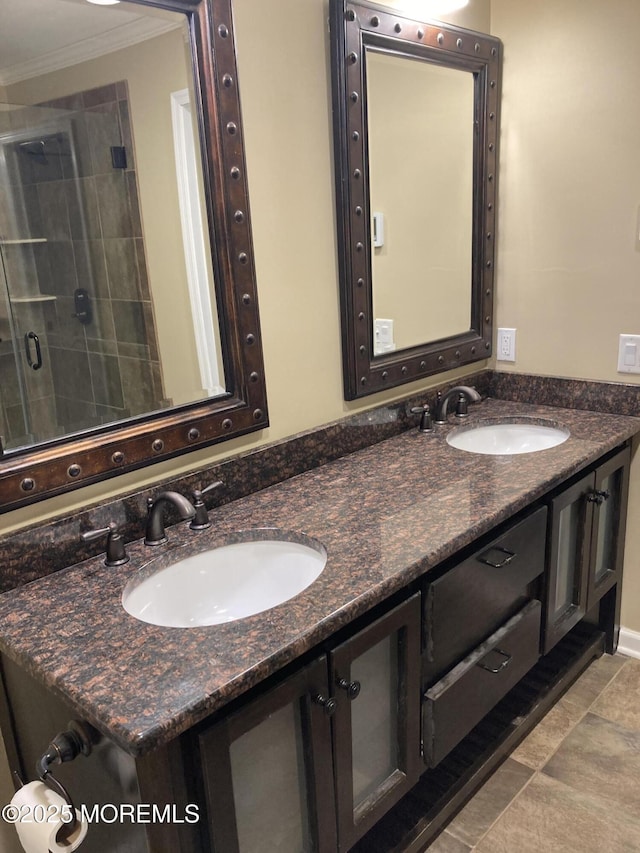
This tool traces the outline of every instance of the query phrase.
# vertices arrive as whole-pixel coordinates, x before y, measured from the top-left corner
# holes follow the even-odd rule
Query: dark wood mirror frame
[[[36,446],[9,452],[0,450],[0,513],[5,511],[268,426],[265,385],[239,95],[231,0],[130,0],[139,4],[186,14],[189,27],[200,137],[203,153],[203,171],[227,393],[217,398],[161,411]],[[181,358],[177,342],[176,358]]]
[[[408,18],[390,7],[348,0],[331,0],[331,28],[336,186],[345,399],[350,400],[490,357],[492,346],[500,94],[501,84],[502,46],[499,39],[437,22],[423,22]],[[475,126],[473,165],[473,220],[471,302],[470,331],[374,357],[373,352],[373,300],[372,293],[366,71],[364,53],[367,47],[473,73],[474,80]]]

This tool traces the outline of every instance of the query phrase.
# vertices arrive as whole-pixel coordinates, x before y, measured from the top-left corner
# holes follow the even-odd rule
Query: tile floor
[[[603,657],[595,661],[487,782],[428,849],[428,853],[572,853],[640,853],[640,661],[618,655]]]

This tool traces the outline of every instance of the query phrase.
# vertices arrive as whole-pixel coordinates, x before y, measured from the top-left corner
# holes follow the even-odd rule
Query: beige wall
[[[492,32],[505,42],[497,275],[498,286],[496,326],[517,327],[517,359],[515,371],[638,383],[640,378],[616,373],[618,334],[640,332],[640,252],[636,239],[638,206],[640,202],[640,162],[637,141],[640,136],[640,111],[637,107],[637,81],[640,76],[640,4],[626,0],[608,0],[606,8],[597,0],[536,0],[492,0]],[[632,476],[622,620],[627,628],[640,632],[640,528],[634,521],[640,510],[640,458],[636,455]],[[510,364],[498,363],[499,369],[510,369]]]

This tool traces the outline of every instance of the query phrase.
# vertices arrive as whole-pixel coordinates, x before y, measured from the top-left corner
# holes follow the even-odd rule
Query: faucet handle
[[[464,393],[461,392],[456,403],[455,416],[460,419],[468,417],[468,403],[467,398]]]
[[[215,481],[201,490],[197,489],[193,491],[193,505],[196,512],[194,517],[190,523],[189,528],[195,530],[201,530],[209,528],[211,524],[208,517],[207,509],[203,500],[203,495],[208,492],[223,486],[223,481]]]
[[[433,428],[430,409],[429,405],[425,403],[421,406],[411,408],[410,412],[414,414],[421,414],[419,429],[420,432],[431,432]]]
[[[118,527],[115,522],[110,522],[108,526],[104,528],[91,530],[85,532],[81,534],[82,541],[93,541],[107,534],[105,566],[113,567],[125,564],[130,559],[125,550],[125,544],[122,536],[119,532]]]

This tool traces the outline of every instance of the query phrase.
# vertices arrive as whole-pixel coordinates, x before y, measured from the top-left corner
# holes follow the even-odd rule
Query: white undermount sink
[[[327,562],[327,552],[321,544],[310,537],[269,528],[248,531],[235,535],[230,543],[165,564],[166,557],[160,557],[158,568],[152,572],[148,566],[128,583],[122,595],[123,608],[131,615],[145,622],[166,627],[193,627],[214,625],[233,621],[264,611],[284,602],[301,592],[320,576]]]
[[[554,447],[566,441],[570,434],[566,428],[550,423],[533,421],[531,422],[518,422],[480,423],[456,428],[449,433],[446,440],[448,444],[455,448],[473,453],[495,455],[511,455],[535,452]]]

